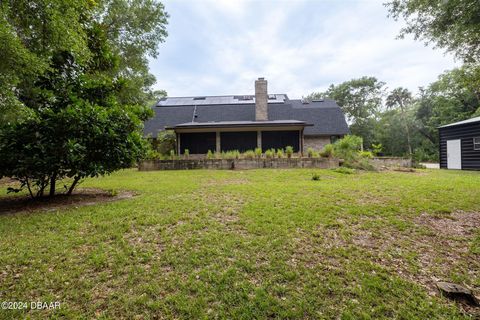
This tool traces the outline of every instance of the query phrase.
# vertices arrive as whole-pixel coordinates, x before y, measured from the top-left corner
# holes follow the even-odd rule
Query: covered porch
[[[187,148],[190,154],[206,154],[209,150],[213,152],[223,152],[235,150],[242,152],[259,148],[264,152],[270,149],[284,149],[288,146],[291,146],[295,152],[303,153],[304,139],[303,131],[306,126],[310,126],[306,122],[294,120],[277,120],[273,121],[237,121],[209,122],[199,123],[195,122],[179,124],[165,129],[175,130],[176,136],[176,144],[177,154],[184,154]]]

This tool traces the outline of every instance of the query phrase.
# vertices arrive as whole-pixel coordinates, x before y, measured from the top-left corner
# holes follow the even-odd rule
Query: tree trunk
[[[35,197],[33,194],[32,189],[31,191],[30,183],[28,178],[26,178],[26,184],[30,195],[33,200]]]
[[[55,192],[56,182],[56,178],[57,174],[55,172],[50,178],[50,187],[49,196],[52,197],[54,196]]]
[[[73,182],[66,194],[69,195],[71,195],[73,191],[80,179],[80,177],[75,177]]]

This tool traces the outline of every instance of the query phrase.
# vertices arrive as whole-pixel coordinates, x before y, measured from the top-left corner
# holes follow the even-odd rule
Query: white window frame
[[[480,151],[480,137],[474,137],[473,140],[473,149],[477,151]]]

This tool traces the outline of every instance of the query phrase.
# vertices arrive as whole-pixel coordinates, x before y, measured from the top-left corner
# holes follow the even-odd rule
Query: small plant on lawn
[[[189,149],[185,149],[184,151],[184,155],[185,159],[189,159],[190,154]]]
[[[320,153],[320,156],[323,157],[329,158],[334,156],[334,146],[332,144],[328,144],[324,146]]]
[[[283,149],[277,149],[276,154],[277,158],[284,158],[285,154]]]
[[[285,148],[285,152],[287,156],[287,158],[290,158],[288,159],[292,158],[293,152],[294,154],[293,148],[292,146],[288,146]]]
[[[246,159],[253,160],[255,157],[255,152],[252,150],[248,150],[243,153],[243,157]]]
[[[313,173],[312,176],[311,180],[315,181],[319,181],[320,179],[320,175],[317,173]]]
[[[265,155],[266,158],[268,159],[272,159],[274,156],[274,151],[273,153],[271,149],[268,150],[266,150]]]
[[[257,159],[260,159],[262,156],[262,149],[260,148],[256,148],[254,152],[255,152],[255,155]]]
[[[214,159],[214,153],[210,150],[208,150],[206,157],[206,158],[210,160]]]

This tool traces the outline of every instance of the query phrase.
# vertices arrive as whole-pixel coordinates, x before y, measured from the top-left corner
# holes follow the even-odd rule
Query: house
[[[439,133],[440,168],[472,170],[480,170],[480,117],[476,117],[470,119],[445,125],[438,128]]]
[[[255,83],[255,95],[208,96],[188,97],[167,97],[162,99],[154,106],[155,116],[145,123],[144,133],[154,139],[160,130],[174,130],[177,138],[177,154],[183,154],[187,148],[191,154],[204,154],[208,152],[236,150],[242,151],[253,150],[258,147],[264,151],[272,148],[283,149],[288,146],[292,146],[295,152],[302,152],[310,147],[319,150],[325,145],[347,134],[349,130],[343,113],[335,101],[329,99],[308,101],[304,100],[290,100],[286,94],[269,94],[267,88],[267,81],[263,78],[259,78]]]

